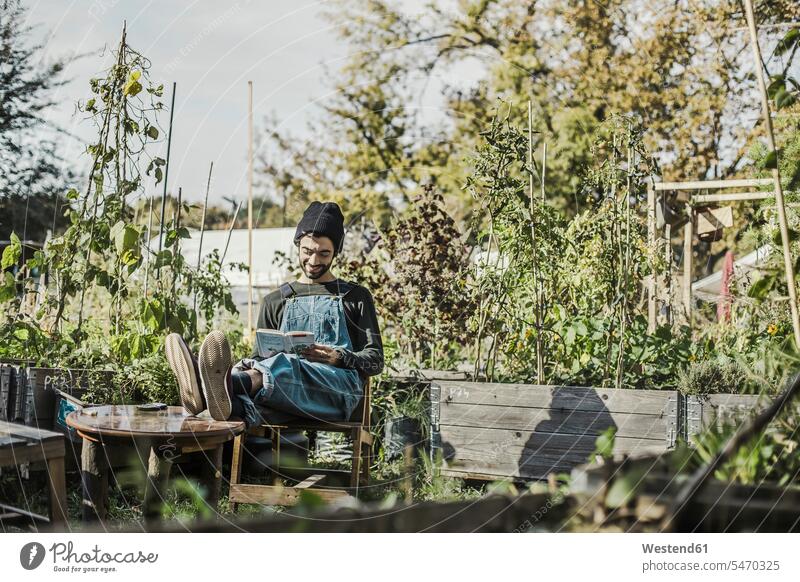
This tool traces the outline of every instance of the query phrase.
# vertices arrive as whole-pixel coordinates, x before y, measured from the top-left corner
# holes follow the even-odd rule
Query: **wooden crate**
[[[440,450],[444,463],[442,474],[464,478],[532,480],[546,478],[549,473],[569,472],[572,468],[586,462],[594,450],[597,436],[610,427],[617,428],[614,454],[637,454],[666,451],[674,441],[677,419],[670,411],[670,398],[677,399],[674,391],[626,390],[517,384],[440,381],[431,385],[432,415],[432,451],[435,456]]]

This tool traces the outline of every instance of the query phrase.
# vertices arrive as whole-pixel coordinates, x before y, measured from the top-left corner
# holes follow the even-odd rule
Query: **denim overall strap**
[[[312,331],[315,335],[315,343],[324,345],[348,349],[352,349],[352,342],[346,324],[346,319],[341,295],[310,295],[298,297],[289,297],[286,301],[280,330],[284,332],[295,331]]]

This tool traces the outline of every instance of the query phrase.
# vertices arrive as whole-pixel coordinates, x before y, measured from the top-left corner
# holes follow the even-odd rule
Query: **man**
[[[299,353],[274,353],[260,358],[257,353],[233,366],[230,347],[222,331],[212,331],[203,342],[196,362],[183,339],[177,334],[169,334],[165,343],[167,358],[178,382],[182,404],[191,414],[200,414],[206,407],[213,419],[242,418],[249,427],[267,415],[274,422],[277,416],[302,417],[326,420],[348,420],[362,397],[365,377],[380,374],[384,364],[383,348],[372,296],[366,288],[336,278],[331,271],[332,264],[342,249],[344,238],[344,219],[338,204],[313,202],[306,210],[296,229],[294,242],[298,249],[302,274],[297,281],[285,284],[265,297],[259,308],[258,328],[315,332],[315,344]]]

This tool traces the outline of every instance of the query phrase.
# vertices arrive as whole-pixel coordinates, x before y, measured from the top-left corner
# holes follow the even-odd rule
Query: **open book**
[[[296,352],[311,346],[315,343],[315,337],[313,332],[301,331],[297,331],[283,332],[278,330],[266,329],[258,329],[256,332],[256,343],[258,352],[261,357],[267,357],[273,353],[278,352]]]

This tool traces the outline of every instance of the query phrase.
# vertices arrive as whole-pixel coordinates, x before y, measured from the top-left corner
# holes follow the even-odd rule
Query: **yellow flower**
[[[774,324],[769,324],[767,328],[767,333],[774,336],[777,332],[778,331],[778,327]]]
[[[689,361],[692,362],[696,361],[697,358],[696,357],[694,354],[690,354],[688,358]]]

